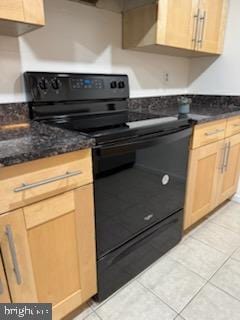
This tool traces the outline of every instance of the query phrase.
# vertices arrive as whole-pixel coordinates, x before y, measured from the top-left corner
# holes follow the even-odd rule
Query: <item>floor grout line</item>
[[[234,296],[217,285],[211,282],[212,278],[214,277],[216,273],[220,271],[229,260],[232,259],[237,262],[239,262],[239,266],[240,264],[240,262],[232,258],[232,256],[239,248],[235,250],[232,254],[222,265],[213,275],[209,280],[208,283],[209,283],[220,290],[221,291],[237,300],[238,301],[240,302],[240,299]]]
[[[235,231],[229,227],[225,226],[226,225],[221,225],[217,223],[212,220],[208,222],[211,223],[215,225],[219,226],[233,233],[238,235],[239,237],[239,232]]]
[[[210,282],[208,283],[210,284],[219,290],[223,292],[227,295],[236,300],[240,303],[240,299],[234,296],[228,292],[216,285]]]
[[[214,247],[203,241],[199,239],[195,238],[191,235],[191,236],[188,237],[194,238],[193,239],[198,241],[206,245],[211,248],[216,250],[221,253],[227,255],[229,255],[229,253],[224,252]],[[235,252],[235,250],[240,248],[240,244],[239,243],[239,247],[235,248],[234,250]]]
[[[93,311],[93,312],[99,319],[100,320],[104,320],[102,318],[97,312]],[[86,318],[86,320],[87,320],[87,319]]]
[[[213,277],[215,276],[218,271],[221,271],[219,270],[223,268],[222,267],[231,259],[231,256],[230,256],[226,259],[228,260],[225,260],[223,264],[215,271],[213,275],[209,278],[208,283],[209,283],[213,284],[210,282]]]
[[[179,314],[181,317],[181,314],[193,300],[194,299],[195,299],[207,284],[210,284],[232,297],[233,296],[228,293],[226,293],[226,292],[215,285],[214,285],[210,282],[211,280],[218,271],[230,260],[232,256],[239,248],[236,248],[226,260],[221,265],[207,281],[200,289],[192,298]],[[194,239],[199,241],[205,244],[205,243],[200,240],[194,238]],[[210,248],[214,248],[212,247],[208,245]],[[219,250],[218,251],[222,253],[224,253]],[[240,302],[240,300],[239,300],[235,298],[237,300]]]
[[[235,249],[231,255],[229,257],[229,255],[210,246],[205,244],[205,243],[197,239],[193,238],[191,238],[195,240],[196,241],[198,241],[203,244],[207,246],[207,247],[217,251],[220,253],[225,255],[226,257],[226,258],[219,268],[209,277],[211,278],[206,278],[199,274],[198,272],[194,271],[180,261],[174,258],[169,255],[168,257],[177,262],[183,266],[188,270],[202,278],[204,280],[208,282],[212,277],[219,269],[220,268],[228,261],[231,257],[239,248]]]
[[[169,258],[175,262],[186,268],[187,270],[193,273],[202,279],[202,280],[207,281],[209,280],[205,278],[201,275],[195,271],[194,271],[179,261],[175,259],[170,256],[167,257]]]
[[[99,304],[99,305],[94,308],[93,306],[89,305],[93,311],[94,312],[104,305],[109,301],[122,290],[129,285],[135,281],[136,281],[135,277],[134,279],[132,279],[127,283],[116,291],[106,299],[100,303]],[[96,301],[95,303],[97,303]]]
[[[180,312],[179,315],[183,314],[182,313],[187,307],[199,294],[208,283],[207,281],[198,291],[195,295],[194,293],[194,295],[190,300],[184,307]]]
[[[235,261],[240,263],[240,260],[235,258],[236,257],[231,256],[230,258]],[[237,250],[239,250],[238,248]]]
[[[227,262],[228,261],[231,259],[231,255],[215,272],[210,278],[197,293],[189,302],[183,309],[180,313],[181,316],[181,314],[187,307],[191,302],[192,300],[196,298],[203,289],[205,287],[209,284],[214,286],[216,288],[225,293],[234,298],[234,297],[223,290],[210,282],[210,281],[214,276]],[[235,298],[237,300],[240,302],[240,300],[239,300]],[[234,251],[235,252],[237,249]]]
[[[176,318],[179,317],[180,315],[181,319],[185,320],[185,318],[183,318],[183,317],[180,313],[178,314],[177,315],[175,319],[174,317],[174,320],[178,319]]]
[[[236,258],[233,258],[233,256],[235,253],[236,252],[240,249],[240,246],[238,249],[237,247],[235,251],[234,249],[234,251],[230,257],[233,259],[240,262],[240,261],[235,259]]]
[[[141,286],[151,293],[156,297],[163,303],[167,306],[173,311],[176,313],[177,313],[176,318],[178,314],[178,313],[174,308],[164,301],[151,289],[142,284],[141,282],[137,281]]]

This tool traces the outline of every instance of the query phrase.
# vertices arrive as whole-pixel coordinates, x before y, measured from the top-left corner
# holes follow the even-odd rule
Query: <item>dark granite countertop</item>
[[[76,132],[71,131],[54,127],[33,121],[26,121],[17,123],[17,122],[8,124],[6,123],[0,125],[0,166],[8,166],[47,157],[88,148],[94,147],[94,140],[86,137]]]
[[[212,108],[205,106],[192,106],[191,109],[190,113],[190,117],[194,120],[199,124],[218,120],[230,118],[231,117],[240,115],[240,106],[229,105],[221,108]]]
[[[147,119],[157,117],[163,117],[176,116],[178,113],[178,108],[176,102],[167,104],[168,103],[162,103],[163,97],[154,99],[154,98],[133,99],[133,103],[131,100],[130,110],[131,110],[129,118],[130,121],[135,121]],[[232,104],[218,104],[212,105],[208,103],[202,103],[196,104],[196,103],[191,105],[189,117],[194,120],[196,124],[198,124],[224,119],[235,116],[240,115],[240,107]],[[142,114],[137,117],[137,113]],[[169,99],[167,96],[165,99]],[[172,97],[169,101],[171,102]]]
[[[77,132],[67,130],[32,121],[29,121],[28,108],[27,103],[10,104],[0,105],[0,166],[8,166],[33,160],[93,147],[95,145],[95,141]],[[199,124],[240,115],[240,97],[203,96],[190,96],[193,101],[190,113],[190,117],[198,124]],[[129,100],[129,121],[134,121],[150,119],[169,116],[176,116],[178,112],[176,96],[163,96],[161,97],[137,98]]]

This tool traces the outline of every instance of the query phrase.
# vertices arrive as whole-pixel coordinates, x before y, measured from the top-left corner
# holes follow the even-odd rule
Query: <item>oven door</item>
[[[189,140],[192,129],[188,128],[183,130],[166,135],[160,136],[153,135],[146,138],[137,138],[128,142],[105,146],[98,147],[93,150],[95,203],[96,225],[97,247],[97,254],[98,258],[102,257],[125,243],[145,230],[165,219],[178,211],[183,209],[184,203],[186,178],[187,172],[188,150]]]

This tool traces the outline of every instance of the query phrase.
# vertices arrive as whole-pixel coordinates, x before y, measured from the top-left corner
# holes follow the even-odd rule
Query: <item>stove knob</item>
[[[121,89],[125,88],[125,83],[122,81],[121,80],[118,84],[118,87]]]
[[[117,87],[117,82],[116,81],[112,81],[110,85],[112,89],[118,88]]]
[[[43,79],[39,80],[38,85],[41,90],[46,91],[48,88],[48,82],[45,78],[41,78]]]
[[[55,90],[59,90],[60,86],[60,83],[58,79],[57,78],[53,78],[55,79],[52,79],[51,84],[53,89]]]

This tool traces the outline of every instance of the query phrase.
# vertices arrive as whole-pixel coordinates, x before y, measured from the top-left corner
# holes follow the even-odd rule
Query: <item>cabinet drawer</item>
[[[23,208],[26,226],[27,229],[30,229],[43,223],[45,223],[51,220],[59,217],[75,210],[74,197],[74,191],[70,191],[47,199],[30,205]]]
[[[226,120],[219,120],[221,121],[216,121],[209,123],[204,124],[195,126],[194,131],[193,137],[192,146],[193,149],[211,143],[224,139],[225,135],[226,125]]]
[[[52,196],[56,194],[65,192],[67,191],[92,182],[92,173],[91,150],[84,150],[80,151],[30,162],[0,169],[0,214]]]
[[[226,133],[225,137],[229,137],[235,134],[240,133],[240,116],[236,116],[238,117],[234,117],[227,120]]]

